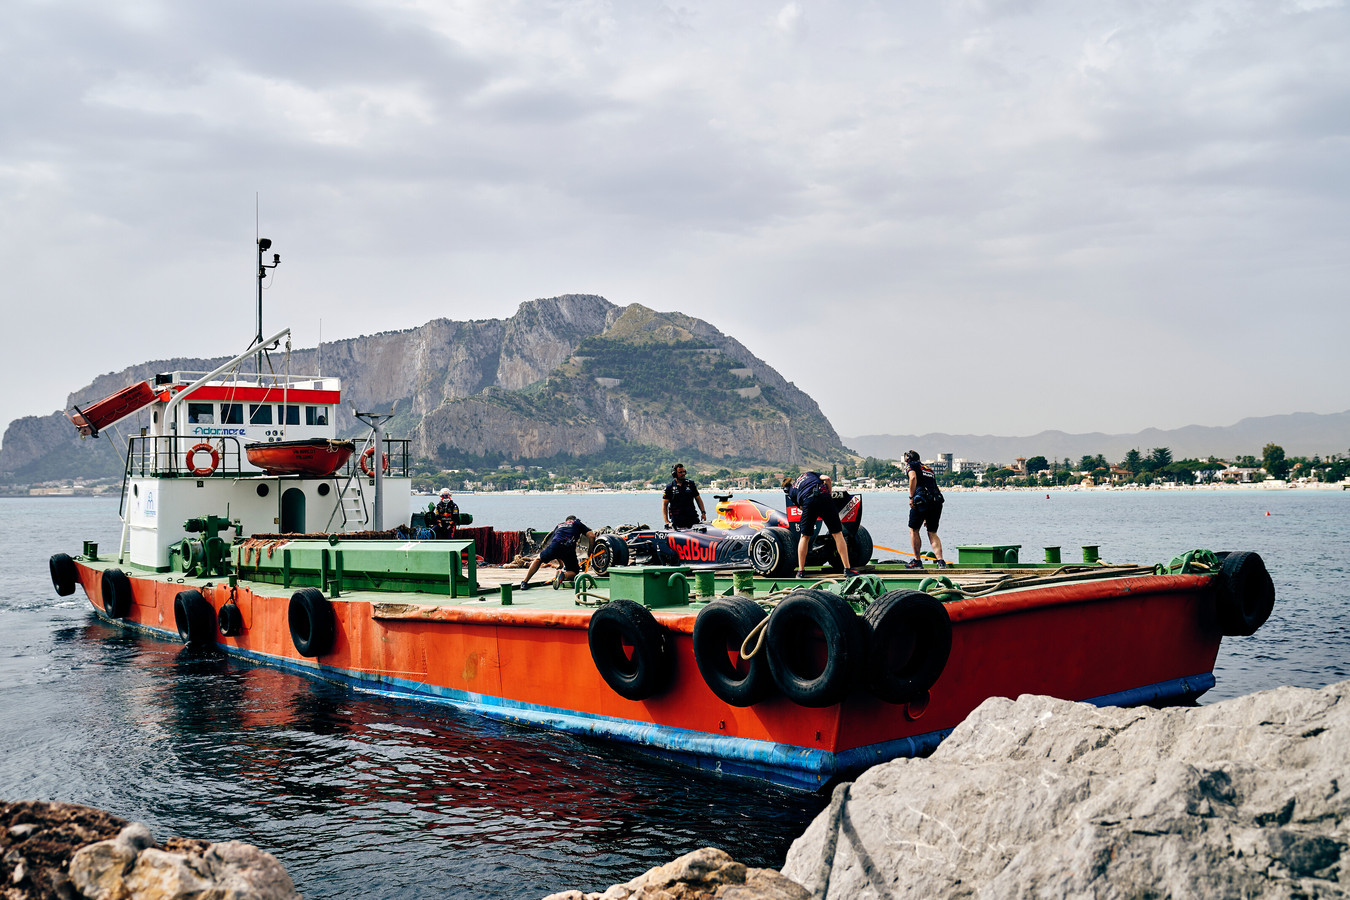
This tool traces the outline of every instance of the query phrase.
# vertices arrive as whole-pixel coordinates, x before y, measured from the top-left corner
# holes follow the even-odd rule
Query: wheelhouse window
[[[273,423],[273,410],[271,404],[250,404],[250,424],[255,425],[269,425]]]
[[[220,409],[220,423],[226,425],[242,425],[244,420],[243,417],[243,403],[222,403]]]
[[[210,403],[193,403],[191,402],[187,404],[188,408],[188,420],[190,424],[214,424],[214,404]]]
[[[278,424],[291,425],[300,425],[300,409],[298,405],[278,405],[277,410]]]
[[[325,406],[305,406],[306,425],[313,425],[326,426],[328,422],[329,407]]]

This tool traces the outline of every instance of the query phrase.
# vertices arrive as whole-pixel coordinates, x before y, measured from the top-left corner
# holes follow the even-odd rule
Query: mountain
[[[1192,425],[1172,430],[1148,429],[1132,434],[1072,434],[1052,430],[1025,437],[932,433],[921,435],[867,435],[843,438],[845,445],[863,455],[886,459],[899,459],[907,449],[916,449],[927,459],[945,451],[973,461],[1009,463],[1019,457],[1040,455],[1056,459],[1068,458],[1076,462],[1083,456],[1102,454],[1111,462],[1119,462],[1131,448],[1146,454],[1151,448],[1168,447],[1174,459],[1216,456],[1229,459],[1241,455],[1261,456],[1263,446],[1272,442],[1280,445],[1289,456],[1306,456],[1350,453],[1350,411],[1332,414],[1299,413],[1242,419],[1234,425],[1218,427]]]
[[[705,321],[678,313],[660,313],[635,304],[621,307],[595,295],[567,295],[523,303],[511,318],[461,322],[440,318],[418,328],[365,336],[292,352],[290,372],[321,372],[342,378],[345,405],[335,417],[339,434],[354,435],[364,430],[351,411],[393,413],[386,432],[411,438],[413,456],[449,465],[480,460],[545,460],[561,457],[607,458],[644,449],[736,466],[763,465],[778,467],[845,460],[849,454],[815,402],[741,344]],[[80,441],[62,411],[19,419],[9,424],[0,453],[0,477],[14,482],[121,473],[122,458],[98,441]],[[222,359],[160,359],[107,374],[71,394],[67,403],[84,405],[161,371],[208,371],[226,361]],[[124,435],[139,426],[132,418],[119,427]]]

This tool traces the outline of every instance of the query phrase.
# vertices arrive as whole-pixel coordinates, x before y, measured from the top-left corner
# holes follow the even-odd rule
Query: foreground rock
[[[1286,687],[1204,707],[1169,710],[1098,708],[1037,696],[987,700],[928,759],[896,761],[874,768],[836,794],[836,800],[791,847],[782,874],[813,890],[828,885],[828,898],[1031,897],[1147,897],[1338,898],[1350,896],[1350,681],[1317,691]]]
[[[774,870],[748,868],[719,849],[704,848],[685,855],[668,864],[655,868],[625,884],[613,886],[601,893],[585,893],[573,890],[551,895],[544,900],[810,900],[810,893]]]
[[[145,825],[131,823],[95,809],[57,803],[21,802],[0,804],[0,897],[4,900],[176,900],[300,900],[290,878],[275,857],[249,845],[232,841],[217,844],[175,837],[158,846]]]

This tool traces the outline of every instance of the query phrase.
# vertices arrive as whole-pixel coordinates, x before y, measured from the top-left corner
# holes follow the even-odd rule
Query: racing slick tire
[[[198,590],[185,590],[176,594],[174,602],[174,617],[176,629],[181,640],[190,648],[198,648],[214,646],[217,626],[215,610]]]
[[[851,567],[857,569],[869,564],[872,558],[874,547],[870,532],[863,526],[859,525],[855,533],[851,534],[846,533],[846,539]]]
[[[911,590],[898,590],[887,593],[868,606],[864,618],[868,626],[867,685],[871,692],[883,701],[899,704],[920,698],[938,681],[949,658],[952,641],[952,626],[944,604],[928,594]]]
[[[122,570],[114,568],[104,570],[101,577],[100,592],[105,614],[114,619],[123,619],[129,614],[132,601],[132,592],[130,580]]]
[[[58,553],[51,556],[49,562],[50,573],[53,586],[58,596],[68,596],[74,593],[77,579],[77,571],[74,561],[68,554]]]
[[[748,550],[750,562],[757,575],[764,577],[784,577],[794,572],[796,559],[795,547],[790,532],[785,528],[770,526],[762,529],[751,538]]]
[[[695,661],[706,684],[718,698],[733,706],[748,707],[768,697],[775,685],[765,654],[759,653],[748,659],[739,656],[739,651],[746,638],[767,615],[759,605],[747,597],[732,596],[715,599],[699,613],[695,621],[692,640]]]
[[[674,672],[674,652],[666,630],[644,605],[626,599],[618,599],[604,604],[592,615],[588,627],[588,642],[593,661],[599,674],[616,693],[629,700],[641,701],[663,691],[668,685]]]
[[[1226,554],[1214,582],[1216,591],[1216,608],[1219,627],[1224,636],[1249,636],[1263,625],[1272,611],[1275,597],[1273,582],[1260,555],[1254,551],[1239,551]]]
[[[846,601],[836,594],[820,590],[793,591],[770,615],[767,627],[766,646],[771,670],[776,683],[785,696],[801,706],[820,708],[831,706],[841,701],[862,673],[866,645],[863,624]]]
[[[590,569],[595,575],[604,576],[612,566],[628,566],[628,547],[623,538],[617,535],[608,534],[597,536],[598,546],[594,548],[590,562]]]
[[[293,593],[288,608],[288,622],[292,640],[297,652],[304,657],[315,658],[330,652],[336,637],[336,621],[331,602],[317,588],[304,588]]]

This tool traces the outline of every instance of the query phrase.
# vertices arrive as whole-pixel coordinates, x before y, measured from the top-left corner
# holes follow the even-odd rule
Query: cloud
[[[1347,363],[1333,329],[1343,294],[1350,166],[1350,18],[1343,3],[957,2],[916,6],[805,1],[743,4],[375,1],[235,6],[22,0],[0,35],[0,262],[7,274],[7,308],[30,311],[36,335],[3,361],[6,383],[26,383],[60,359],[59,372],[0,403],[0,420],[49,411],[89,376],[155,356],[231,353],[252,334],[254,204],[284,260],[267,298],[269,319],[326,339],[418,324],[433,317],[503,317],[528,298],[582,290],[700,316],[733,334],[814,395],[841,432],[1103,430],[1227,423],[1247,415],[1346,409]]]

